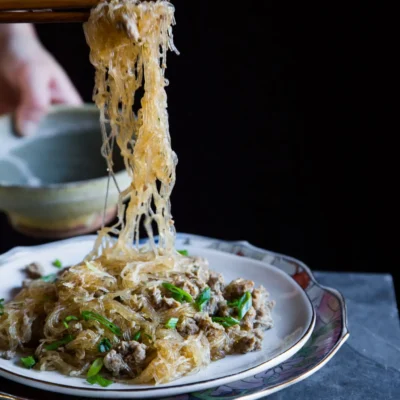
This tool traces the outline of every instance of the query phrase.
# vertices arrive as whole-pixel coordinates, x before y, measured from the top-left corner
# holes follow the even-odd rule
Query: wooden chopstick
[[[83,22],[88,20],[91,8],[98,4],[100,0],[0,0],[0,23],[49,23],[72,22]]]
[[[53,9],[65,9],[72,8],[76,9],[91,8],[96,5],[101,1],[99,0],[0,0],[0,11],[12,10],[16,10]]]
[[[79,22],[84,22],[88,20],[90,13],[89,9],[88,11],[58,11],[19,12],[0,12],[0,23],[56,23]]]
[[[88,20],[90,13],[90,9],[98,4],[102,0],[0,0],[0,23],[48,23],[71,22],[84,22]]]

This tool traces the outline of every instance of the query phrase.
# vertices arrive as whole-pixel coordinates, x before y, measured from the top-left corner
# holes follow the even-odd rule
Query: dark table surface
[[[338,289],[345,297],[348,309],[350,338],[328,364],[309,378],[282,391],[267,397],[272,400],[318,399],[331,400],[381,400],[400,399],[400,332],[399,319],[392,277],[387,274],[317,272],[316,276],[320,283]],[[77,399],[73,397],[35,390],[0,378],[0,391],[22,396],[32,399],[48,400],[56,398],[60,400]]]

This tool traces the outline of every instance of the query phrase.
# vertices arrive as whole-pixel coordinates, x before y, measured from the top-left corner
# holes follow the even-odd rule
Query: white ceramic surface
[[[205,256],[209,261],[211,268],[223,273],[226,281],[241,277],[253,280],[259,285],[264,285],[270,293],[270,298],[276,301],[276,306],[273,312],[275,327],[266,332],[262,351],[241,355],[229,356],[222,360],[213,363],[206,369],[197,374],[185,377],[168,384],[156,386],[114,384],[105,389],[87,384],[83,378],[66,377],[55,372],[39,372],[22,368],[16,360],[12,361],[0,360],[0,375],[4,377],[24,384],[42,389],[67,394],[103,398],[143,398],[173,396],[217,386],[248,377],[279,364],[293,355],[305,344],[312,332],[315,322],[314,310],[307,296],[297,283],[281,270],[262,262],[225,253],[217,250],[188,246],[187,249],[191,255]],[[23,267],[33,261],[38,261],[46,267],[46,273],[58,272],[51,264],[54,259],[59,258],[65,266],[79,262],[92,248],[94,235],[77,238],[29,248],[17,248],[0,257],[0,298],[10,299],[13,290],[19,287],[24,276]]]

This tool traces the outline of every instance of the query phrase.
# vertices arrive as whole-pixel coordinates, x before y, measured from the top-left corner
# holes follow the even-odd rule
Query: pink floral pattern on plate
[[[218,249],[218,250],[263,261],[276,267],[289,274],[307,293],[315,309],[317,318],[315,328],[311,337],[304,347],[290,359],[275,367],[249,378],[214,388],[202,391],[179,396],[173,399],[177,400],[215,400],[219,399],[227,400],[234,399],[253,400],[267,395],[304,379],[322,367],[336,352],[349,336],[347,325],[347,317],[344,299],[338,291],[318,284],[309,268],[300,261],[290,257],[255,247],[246,242],[228,242],[187,234],[177,234],[177,247],[182,249],[186,245]]]

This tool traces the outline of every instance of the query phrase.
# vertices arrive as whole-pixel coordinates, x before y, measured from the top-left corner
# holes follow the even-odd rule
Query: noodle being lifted
[[[164,73],[168,48],[174,50],[171,27],[174,22],[174,9],[167,1],[139,2],[135,0],[113,0],[101,3],[93,10],[85,31],[96,73],[94,99],[100,110],[104,143],[102,150],[112,175],[112,147],[117,144],[121,152],[133,183],[120,196],[118,225],[100,232],[94,250],[84,262],[66,270],[51,283],[47,277],[35,279],[12,300],[0,307],[0,346],[10,358],[17,349],[35,349],[32,355],[21,359],[25,366],[45,370],[55,369],[67,375],[86,377],[89,383],[107,386],[115,380],[133,383],[165,383],[198,370],[230,353],[243,353],[261,349],[264,330],[273,326],[270,313],[273,303],[267,300],[268,294],[263,287],[255,289],[252,281],[237,279],[226,286],[221,275],[209,270],[207,261],[175,250],[175,233],[170,208],[170,196],[175,180],[176,159],[170,143]],[[139,247],[139,227],[143,222],[150,240],[147,246]],[[135,94],[144,85],[144,92],[139,111],[135,114]],[[130,197],[124,224],[123,198]],[[157,227],[159,238],[157,244],[153,237],[153,226]],[[118,240],[111,240],[109,233],[118,234]]]
[[[132,185],[121,195],[120,214],[122,224],[122,200],[128,193],[131,197],[126,218],[127,223],[121,230],[114,255],[121,253],[130,257],[134,238],[138,243],[139,225],[142,218],[152,245],[149,253],[171,254],[174,247],[174,230],[170,211],[169,198],[175,182],[176,157],[172,152],[169,134],[164,72],[166,65],[166,54],[168,47],[173,49],[171,26],[174,21],[174,8],[166,2],[111,1],[111,4],[103,3],[93,10],[91,17],[85,28],[86,38],[91,50],[90,60],[96,68],[95,91],[94,99],[101,112],[101,119],[104,142],[103,151],[108,163],[109,170],[112,170],[112,147],[115,139],[120,149],[128,172],[132,178]],[[136,92],[144,84],[144,95],[141,101],[142,106],[136,118],[132,111]],[[153,220],[156,224],[160,235],[160,240],[157,248],[153,242],[152,225]],[[107,132],[107,120],[111,129]],[[154,200],[155,210],[151,208]],[[161,188],[157,189],[157,180]]]

